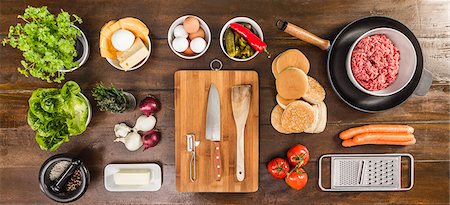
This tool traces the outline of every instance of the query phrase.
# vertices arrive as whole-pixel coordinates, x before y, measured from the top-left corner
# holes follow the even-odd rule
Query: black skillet
[[[403,103],[413,94],[421,96],[426,95],[431,85],[432,79],[431,73],[423,68],[423,58],[420,45],[413,33],[403,24],[391,18],[379,16],[370,16],[352,22],[343,28],[337,36],[331,45],[329,41],[320,38],[309,32],[290,23],[283,21],[278,21],[276,26],[280,29],[311,44],[315,45],[324,50],[328,50],[327,67],[328,77],[333,89],[339,97],[343,101],[355,109],[366,112],[379,112],[393,108]],[[367,94],[361,91],[353,85],[346,73],[345,60],[349,50],[353,43],[362,35],[368,31],[379,27],[388,27],[399,31],[405,35],[411,42],[415,48],[417,59],[417,63],[415,73],[411,81],[399,92],[393,95],[380,97]]]

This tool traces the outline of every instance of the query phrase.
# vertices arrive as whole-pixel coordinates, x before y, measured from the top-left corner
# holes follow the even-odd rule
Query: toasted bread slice
[[[278,105],[276,105],[273,109],[271,113],[271,123],[273,128],[279,132],[285,134],[291,134],[281,126],[281,117],[284,110]]]
[[[271,68],[272,72],[272,73],[274,76],[276,80],[278,73],[277,67],[276,69],[276,64],[277,60],[282,53],[281,53],[276,57],[275,58],[272,62]]]
[[[282,98],[287,99],[298,99],[302,97],[306,94],[307,91],[309,86],[308,83],[308,78],[306,74],[301,70],[297,68],[293,67],[292,67],[285,70],[281,73],[279,74],[277,79],[276,80],[276,88],[278,93]]]
[[[315,131],[319,123],[320,119],[320,107],[319,109],[318,105],[312,105],[312,106],[314,110],[314,121],[311,126],[305,129],[304,132],[307,133],[315,133]]]
[[[301,132],[310,127],[311,127],[314,122],[314,118],[315,116],[313,107],[309,104],[303,101],[296,101],[291,103],[290,103],[284,111],[281,118],[281,124],[284,129],[290,132],[300,133]]]
[[[318,81],[313,78],[309,76],[308,77],[308,84],[309,88],[305,94],[302,98],[306,101],[312,104],[318,104],[324,100],[325,98],[325,94],[326,94],[324,89]]]
[[[296,67],[302,70],[307,74],[308,73],[310,69],[310,65],[309,61],[303,53],[297,49],[288,49],[277,57],[278,58],[276,62],[275,61],[275,66],[277,70],[278,75],[279,74],[289,67]],[[277,74],[276,73],[275,78],[277,78]]]
[[[321,102],[318,104],[317,105],[320,111],[319,112],[319,122],[315,130],[314,129],[314,133],[320,133],[324,131],[326,127],[327,119],[327,108],[325,103],[323,102]]]
[[[277,104],[283,109],[286,109],[287,105],[292,102],[296,101],[296,99],[285,99],[281,97],[281,96],[277,94],[276,99]]]

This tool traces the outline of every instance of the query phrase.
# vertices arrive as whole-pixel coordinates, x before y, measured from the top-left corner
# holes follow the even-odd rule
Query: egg
[[[189,56],[191,56],[195,54],[190,47],[190,46],[183,52],[183,53]],[[190,44],[190,40],[188,40],[189,44]]]
[[[189,43],[187,39],[182,37],[179,37],[175,38],[172,42],[172,46],[175,51],[179,52],[183,52],[189,47]]]
[[[174,30],[174,35],[176,38],[179,37],[187,38],[189,34],[186,31],[183,26],[184,25],[179,25],[175,27]]]
[[[206,47],[206,42],[203,38],[199,37],[198,37],[194,39],[193,39],[190,44],[190,46],[191,50],[195,53],[201,53]]]
[[[199,21],[196,17],[190,16],[186,18],[183,23],[183,26],[186,32],[190,33],[194,33],[198,31],[200,27],[200,23]]]
[[[199,28],[199,30],[197,32],[189,34],[189,38],[192,39],[193,39],[197,37],[205,38],[205,31],[201,28]]]
[[[120,29],[122,30],[117,30],[112,36],[111,41],[114,48],[120,51],[124,51],[130,48],[133,44],[135,40],[135,36],[131,31]]]

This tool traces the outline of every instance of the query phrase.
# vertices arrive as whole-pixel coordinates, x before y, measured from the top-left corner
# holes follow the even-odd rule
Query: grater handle
[[[322,191],[332,191],[332,189],[331,188],[327,188],[323,187],[322,182],[322,162],[324,158],[331,158],[332,156],[333,155],[324,154],[326,155],[322,155],[319,159],[318,166],[319,164],[318,169],[318,176],[319,174],[318,181],[318,185]]]
[[[414,185],[414,159],[412,155],[410,154],[400,154],[401,157],[405,157],[409,158],[410,163],[409,166],[409,186],[404,188],[400,188],[399,191],[406,191],[411,190]]]

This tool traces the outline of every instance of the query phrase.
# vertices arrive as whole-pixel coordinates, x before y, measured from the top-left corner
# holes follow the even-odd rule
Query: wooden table
[[[10,47],[0,47],[0,204],[46,204],[53,203],[39,190],[37,177],[39,169],[44,160],[56,153],[68,153],[78,155],[83,159],[91,172],[92,180],[87,192],[76,204],[132,204],[155,203],[161,204],[184,203],[202,204],[209,203],[254,204],[370,204],[374,203],[413,204],[449,204],[449,191],[450,73],[450,2],[446,0],[390,0],[368,1],[364,0],[282,1],[152,1],[86,0],[30,1],[2,0],[0,4],[0,35],[7,35],[8,26],[19,22],[16,18],[29,5],[38,6],[47,5],[52,12],[57,12],[61,9],[79,15],[84,21],[80,28],[87,34],[91,48],[88,63],[78,70],[67,75],[66,80],[74,80],[80,84],[84,93],[88,95],[95,84],[101,81],[131,92],[140,100],[150,93],[161,99],[163,108],[157,115],[159,128],[163,134],[159,145],[145,152],[128,152],[122,144],[114,143],[113,125],[123,121],[131,124],[140,114],[139,110],[123,114],[102,113],[95,107],[92,120],[84,135],[74,137],[54,153],[41,151],[34,139],[34,133],[27,124],[28,99],[34,89],[41,87],[60,87],[57,83],[49,84],[35,78],[26,78],[18,73],[16,69],[20,64],[21,52]],[[173,75],[176,70],[183,68],[205,69],[214,57],[223,60],[225,68],[242,69],[253,69],[259,72],[260,88],[260,180],[258,192],[245,194],[178,193],[175,189],[174,122]],[[322,37],[332,39],[343,26],[354,20],[369,15],[385,15],[403,22],[416,34],[422,46],[426,68],[433,72],[434,82],[426,97],[412,97],[404,104],[394,109],[376,114],[369,114],[356,111],[340,101],[331,88],[326,76],[326,52],[291,37],[275,28],[275,21],[279,18],[286,19],[301,26]],[[304,52],[311,62],[310,74],[326,87],[329,120],[325,132],[318,134],[297,134],[288,136],[277,133],[270,125],[270,112],[275,103],[274,79],[270,70],[271,61],[262,55],[247,63],[232,62],[224,55],[219,46],[218,35],[223,23],[238,15],[248,16],[260,23],[271,52],[277,54],[289,48],[297,48]],[[408,192],[340,193],[322,193],[317,186],[317,158],[324,153],[411,153],[415,158],[416,175],[414,188]],[[125,73],[112,68],[100,55],[98,47],[99,31],[104,22],[127,16],[134,16],[146,23],[150,29],[153,49],[150,59],[140,70]],[[103,184],[103,169],[108,163],[130,163],[153,162],[161,164],[163,171],[163,184],[159,192],[137,193],[114,193],[106,191]],[[175,18],[190,13],[198,15],[208,23],[213,35],[211,46],[205,55],[196,60],[183,60],[172,53],[167,44],[167,29]],[[409,147],[384,146],[363,146],[352,148],[342,148],[336,134],[345,129],[369,123],[392,123],[409,124],[416,129],[417,144]],[[297,143],[305,144],[311,152],[311,161],[305,168],[309,175],[309,182],[302,191],[291,190],[284,182],[273,179],[266,171],[266,162],[277,156],[284,156],[287,149]]]

